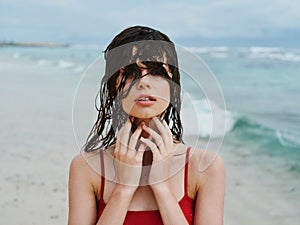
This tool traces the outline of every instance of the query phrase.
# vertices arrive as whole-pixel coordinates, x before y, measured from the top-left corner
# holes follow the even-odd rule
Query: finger
[[[161,120],[156,117],[152,118],[152,119],[160,133],[165,143],[169,143],[167,142],[170,141],[170,137],[169,132],[171,132],[168,126],[166,127]]]
[[[161,150],[161,154],[163,155],[163,157],[170,154],[174,151],[173,142],[173,136],[171,131],[168,125],[165,120],[160,120],[159,118],[155,117],[153,120],[158,129],[161,133],[162,138],[165,144],[164,146],[165,148],[163,152]]]
[[[165,127],[160,119],[156,117],[154,117],[150,120],[152,120],[162,136],[163,134],[166,138],[167,137],[166,134],[168,134],[167,130],[171,128],[166,129],[166,127]]]
[[[155,143],[154,143],[148,139],[147,139],[143,137],[142,136],[140,140],[145,144],[145,145],[149,147],[153,154],[153,157],[158,158],[156,157],[161,157],[161,155]]]
[[[162,123],[165,128],[166,128],[168,135],[171,140],[173,140],[173,135],[170,129],[168,124],[167,124],[165,120],[162,120]]]
[[[146,124],[142,125],[143,130],[144,130],[152,137],[156,144],[156,146],[158,146],[160,150],[163,150],[164,148],[165,143],[164,142],[161,136],[156,132],[152,129],[146,125],[144,125]]]
[[[137,160],[142,161],[143,159],[143,155],[146,149],[146,145],[143,143],[141,143],[139,147],[137,153],[136,151],[136,156]]]
[[[141,126],[138,126],[134,133],[133,134],[130,138],[129,142],[128,149],[134,151],[135,153],[136,149],[136,145],[139,138],[142,132],[142,130]]]

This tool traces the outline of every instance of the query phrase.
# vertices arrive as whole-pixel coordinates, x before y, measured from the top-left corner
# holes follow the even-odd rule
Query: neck
[[[143,119],[134,117],[133,122],[134,125],[137,126],[139,126],[143,121],[148,127],[149,125],[149,121],[150,123],[151,118],[149,118]]]
[[[152,164],[153,157],[152,153],[150,149],[148,149],[144,152],[143,159],[143,166],[148,166]],[[144,119],[138,118],[134,118],[132,123],[137,127],[138,126],[142,123],[145,123],[145,125],[150,126],[150,122],[151,118]],[[143,131],[142,132],[141,136],[148,139],[149,135],[147,132]]]
[[[132,123],[136,126],[134,127],[138,127],[141,123],[145,123],[146,126],[149,126],[150,120],[151,119],[146,119],[134,118],[133,122]],[[144,131],[143,130],[141,136],[145,138],[149,137],[149,134]]]

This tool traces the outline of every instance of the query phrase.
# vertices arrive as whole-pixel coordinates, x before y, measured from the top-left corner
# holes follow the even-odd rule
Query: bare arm
[[[73,159],[70,167],[69,178],[69,206],[68,225],[92,225],[96,224],[97,216],[97,208],[95,198],[94,188],[91,184],[93,173],[84,160],[80,154]]]
[[[118,184],[117,183],[100,218],[98,222],[97,221],[97,225],[108,225],[106,224],[115,225],[121,225],[123,224],[130,204],[135,191],[135,188]]]
[[[175,198],[168,187],[167,182],[158,182],[162,181],[161,177],[168,178],[168,168],[170,168],[168,161],[171,162],[168,158],[172,155],[174,150],[171,145],[172,141],[172,135],[165,121],[160,122],[156,117],[152,119],[159,131],[159,134],[152,129],[144,125],[143,128],[149,134],[152,139],[141,139],[151,150],[153,154],[153,161],[151,171],[149,177],[154,179],[154,183],[151,179],[149,182],[155,196],[164,224],[170,224],[174,225],[179,224],[188,224]],[[198,156],[193,158],[193,166],[191,169],[195,171],[191,179],[197,181],[197,190],[196,205],[194,219],[194,224],[199,225],[223,225],[224,196],[225,190],[225,176],[224,163],[221,157],[217,156],[206,170],[201,172],[199,171],[200,161],[199,156],[210,158],[210,154],[206,155],[202,155],[200,150]],[[154,164],[154,168],[157,167],[158,169],[153,169]],[[151,185],[156,182],[158,184]]]
[[[97,222],[97,208],[95,190],[93,184],[93,180],[100,180],[97,174],[98,179],[94,177],[95,173],[87,164],[81,155],[75,157],[71,164],[69,182],[69,225],[103,225],[101,224],[119,225],[123,224],[125,218],[133,196],[137,188],[141,172],[141,167],[145,146],[141,144],[137,152],[135,149],[137,140],[142,130],[139,126],[131,137],[129,137],[131,126],[129,119],[119,133],[114,153],[116,160],[116,171],[117,182],[104,210],[99,220]]]
[[[157,204],[163,221],[164,225],[188,225],[188,223],[180,207],[176,198],[168,187],[167,182],[166,182],[154,185],[151,186],[151,187],[154,193]]]
[[[194,225],[223,225],[224,196],[225,190],[225,174],[224,163],[221,157],[217,156],[210,166],[203,172],[198,171],[198,168],[190,168],[196,170],[193,177],[190,179],[198,179],[199,187],[196,196],[196,202],[194,218]],[[165,225],[170,224],[174,225],[179,224],[188,224],[184,215],[175,197],[172,193],[165,182],[159,184],[153,185],[151,187],[154,193],[163,221]]]
[[[96,179],[100,181],[99,176],[95,174],[87,164],[80,154],[73,159],[70,167],[69,184],[69,212],[68,225],[87,225],[116,224],[123,224],[129,205],[136,188],[118,184],[116,185],[100,218],[97,223],[97,209],[96,200],[95,189],[92,184],[93,176],[97,177]]]
[[[141,127],[139,126],[131,137],[129,137],[130,130],[131,124],[128,119],[127,121],[121,130],[119,131],[114,152],[115,158],[115,165],[117,181],[116,185],[98,222],[97,225],[119,225],[123,224],[130,204],[134,194],[138,186],[141,173],[141,168],[143,156],[143,153],[145,149],[144,145],[141,146],[137,152],[136,147],[136,143],[142,131]]]
[[[158,133],[149,127],[144,124],[143,129],[149,134],[152,139],[148,138],[147,139],[143,138],[141,139],[151,150],[153,154],[153,161],[151,169],[149,176],[149,184],[154,194],[164,225],[188,225],[188,222],[185,217],[178,203],[177,199],[173,193],[169,183],[170,174],[170,170],[172,162],[174,149],[172,134],[166,122],[162,121],[155,117],[151,119],[155,124],[157,128],[159,133]]]
[[[197,171],[198,175],[201,179],[201,182],[197,194],[195,211],[194,222],[195,225],[223,225],[224,196],[225,190],[225,174],[224,163],[221,157],[217,156],[210,166],[203,172]]]

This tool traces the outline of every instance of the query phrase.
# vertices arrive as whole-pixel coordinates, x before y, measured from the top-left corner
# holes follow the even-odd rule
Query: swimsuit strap
[[[184,182],[184,191],[185,195],[188,195],[188,170],[189,160],[190,148],[189,146],[186,152],[186,160],[185,167]]]
[[[105,176],[104,161],[103,150],[100,150],[100,167],[101,183],[100,198],[101,199],[103,200],[103,196],[105,183]]]

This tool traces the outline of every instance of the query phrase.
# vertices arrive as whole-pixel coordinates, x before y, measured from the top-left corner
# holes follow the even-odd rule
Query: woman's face
[[[161,77],[163,76],[152,75],[148,74],[149,70],[147,69],[141,69],[141,78],[135,81],[135,83],[130,90],[127,96],[122,99],[122,107],[125,112],[129,115],[141,119],[148,119],[152,118],[161,114],[166,110],[169,105],[170,101],[170,87],[169,83],[166,78]],[[125,85],[123,90],[126,91],[130,86],[132,79],[128,79]]]

